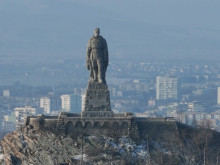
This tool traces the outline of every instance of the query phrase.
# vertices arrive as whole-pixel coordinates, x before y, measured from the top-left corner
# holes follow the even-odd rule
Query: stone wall
[[[172,141],[173,137],[178,136],[178,129],[177,122],[171,118],[140,118],[130,115],[132,114],[127,114],[115,115],[115,117],[110,117],[106,118],[96,117],[91,118],[91,117],[85,118],[87,117],[80,117],[76,115],[65,113],[61,113],[60,115],[55,117],[47,116],[28,117],[25,125],[36,130],[41,130],[43,129],[51,131],[57,134],[64,135],[80,136],[93,135],[104,135],[110,137],[117,137],[128,136],[136,140],[144,139],[153,140],[167,140]]]
[[[174,119],[170,118],[136,118],[136,120],[140,137],[141,139],[155,140],[171,141],[175,139],[177,139],[173,137],[179,136],[177,123]]]
[[[113,118],[115,117],[109,118],[99,118],[101,117],[94,118],[69,117],[67,117],[72,115],[70,115],[66,114],[62,114],[55,118],[53,117],[44,116],[32,117],[28,117],[25,125],[36,130],[43,130],[43,129],[52,131],[58,134],[62,134],[75,136],[86,135],[103,135],[111,137],[114,137],[129,136],[129,130],[131,126],[131,118],[129,117],[123,117]]]

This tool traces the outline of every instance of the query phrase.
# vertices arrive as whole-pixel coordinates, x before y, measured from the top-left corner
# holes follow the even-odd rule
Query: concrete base
[[[82,117],[113,117],[114,115],[112,111],[111,112],[110,100],[110,96],[107,84],[103,83],[93,82],[89,82],[88,87],[86,91],[85,102],[85,108],[81,114]]]

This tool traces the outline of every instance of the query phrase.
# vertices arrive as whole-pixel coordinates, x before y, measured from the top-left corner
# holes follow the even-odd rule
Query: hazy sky
[[[113,0],[18,0],[0,0],[0,19],[1,23],[0,30],[0,61],[9,60],[14,61],[23,60],[23,62],[33,60],[38,61],[42,60],[49,61],[54,59],[59,60],[66,60],[74,58],[81,60],[85,60],[85,52],[88,39],[91,37],[94,28],[101,27],[101,33],[108,43],[110,55],[110,59],[117,59],[121,60],[124,58],[129,59],[133,58],[142,60],[155,59],[192,59],[205,59],[220,60],[220,9],[220,0]]]

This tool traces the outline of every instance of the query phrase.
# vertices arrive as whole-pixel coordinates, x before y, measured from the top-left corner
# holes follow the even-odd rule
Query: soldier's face
[[[100,32],[98,31],[100,30],[96,29],[94,31],[94,36],[97,37],[98,37]]]

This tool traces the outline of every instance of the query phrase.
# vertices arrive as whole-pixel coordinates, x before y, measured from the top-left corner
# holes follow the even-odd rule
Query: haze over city
[[[0,18],[1,22],[0,33],[0,52],[1,64],[6,59],[12,62],[45,62],[63,60],[75,58],[82,60],[85,58],[85,48],[87,44],[87,40],[92,34],[93,29],[97,27],[101,28],[101,34],[107,39],[112,60],[117,59],[136,59],[143,60],[154,59],[198,60],[202,59],[217,60],[220,52],[219,44],[220,42],[220,22],[218,21],[220,14],[219,8],[220,2],[217,0],[208,1],[204,0],[185,1],[165,0],[147,0],[129,1],[125,0],[119,1],[105,1],[97,0],[93,1],[85,0],[81,1],[69,0],[51,0],[47,1],[41,0],[36,1],[26,0],[14,1],[8,0],[0,2]],[[117,56],[120,51],[124,53],[119,57]]]
[[[189,1],[191,0],[181,1],[168,0],[166,1],[159,0],[117,1],[103,1],[99,0],[91,1],[87,0],[83,1],[67,0],[51,0],[47,1],[41,0],[35,1],[25,0],[15,1],[9,0],[0,2],[0,18],[1,22],[0,31],[0,75],[5,78],[0,82],[1,85],[11,84],[17,81],[22,82],[26,81],[28,75],[33,81],[33,85],[38,84],[42,84],[44,75],[35,71],[46,70],[51,67],[64,71],[69,70],[75,75],[76,71],[73,66],[78,64],[78,70],[85,70],[85,52],[88,38],[92,36],[93,29],[97,27],[101,28],[101,33],[108,41],[110,63],[117,61],[125,62],[136,61],[148,62],[151,61],[170,61],[190,63],[195,62],[199,63],[204,62],[215,62],[219,61],[220,47],[220,23],[218,20],[220,13],[218,9],[220,2],[216,0],[211,1],[199,0]]]

